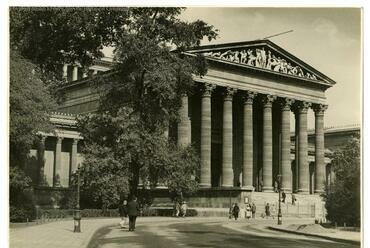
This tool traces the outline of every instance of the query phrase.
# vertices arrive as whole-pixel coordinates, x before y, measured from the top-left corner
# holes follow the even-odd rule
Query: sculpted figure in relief
[[[274,71],[284,73],[291,75],[317,80],[317,78],[315,75],[308,72],[304,72],[299,66],[295,66],[286,60],[276,56],[272,54],[270,50],[266,51],[264,47],[261,49],[257,48],[253,50],[251,49],[239,51],[234,51],[228,50],[222,53],[220,52],[209,52],[202,54],[204,55],[226,60],[228,61],[245,64]]]
[[[248,58],[247,65],[251,65],[252,67],[254,64],[255,59],[256,61],[256,56],[254,56],[252,50],[250,49],[248,49],[247,54],[248,54]]]

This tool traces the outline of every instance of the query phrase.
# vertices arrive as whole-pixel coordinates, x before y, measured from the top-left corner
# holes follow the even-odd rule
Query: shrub
[[[34,220],[36,217],[36,210],[34,206],[30,205],[25,205],[27,206],[10,206],[10,222],[25,222]]]

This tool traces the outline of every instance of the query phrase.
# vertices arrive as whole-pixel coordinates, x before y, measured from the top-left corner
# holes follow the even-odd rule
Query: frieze
[[[264,47],[260,48],[256,48],[244,50],[229,50],[225,51],[209,52],[203,53],[204,56],[223,60],[255,67],[273,71],[281,73],[314,80],[317,80],[317,77],[313,74],[303,70],[300,66],[296,65],[292,62],[280,57],[271,51]]]

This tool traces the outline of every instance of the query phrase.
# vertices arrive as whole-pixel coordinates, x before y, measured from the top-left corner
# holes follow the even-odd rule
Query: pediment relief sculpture
[[[268,50],[263,47],[261,48],[252,48],[241,50],[229,50],[225,51],[209,52],[203,53],[203,55],[214,58],[247,65],[282,73],[309,79],[313,80],[317,80],[317,77],[312,73],[303,70],[300,66],[296,65],[292,62],[280,57]]]

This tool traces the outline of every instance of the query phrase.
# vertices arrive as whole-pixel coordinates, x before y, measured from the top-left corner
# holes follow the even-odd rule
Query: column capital
[[[272,106],[273,100],[274,102],[277,98],[276,96],[272,95],[262,95],[262,96],[261,100],[262,98],[263,107],[266,108],[271,108]]]
[[[204,87],[202,91],[202,96],[205,97],[211,97],[212,92],[216,87],[216,85],[206,83],[205,82]]]
[[[319,115],[324,115],[324,112],[327,110],[328,106],[329,105],[321,104],[313,104],[312,107],[313,111],[314,111],[316,116]]]
[[[233,96],[237,91],[238,90],[230,87],[225,87],[227,88],[224,88],[223,94],[225,102],[226,101],[231,101]]]
[[[292,106],[295,101],[294,99],[288,98],[282,98],[280,102],[280,106],[282,111],[290,111],[290,110]]]
[[[242,99],[244,104],[253,104],[253,101],[257,94],[256,92],[248,91],[243,91],[242,94]]]
[[[45,144],[45,141],[47,137],[46,135],[41,135],[39,136],[40,138],[40,143]]]
[[[57,136],[56,139],[57,137],[57,143],[61,143],[64,138],[64,137]]]
[[[307,113],[308,109],[312,104],[308,102],[302,101],[297,101],[294,107],[294,112],[297,113],[303,113],[303,114]]]
[[[77,145],[79,141],[79,139],[73,139],[73,145]]]

